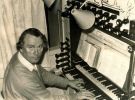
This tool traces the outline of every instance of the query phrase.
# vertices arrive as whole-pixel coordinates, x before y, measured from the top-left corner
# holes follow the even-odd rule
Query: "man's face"
[[[21,53],[24,57],[26,59],[31,63],[34,64],[38,63],[41,57],[43,50],[43,40],[40,38],[42,37],[38,37],[28,34],[25,36],[23,43],[24,42],[22,46],[22,49],[20,51]]]

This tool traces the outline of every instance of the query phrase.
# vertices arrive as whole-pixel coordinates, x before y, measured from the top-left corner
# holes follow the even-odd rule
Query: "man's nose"
[[[34,50],[34,54],[37,55],[39,54],[39,52],[38,48],[35,48]]]

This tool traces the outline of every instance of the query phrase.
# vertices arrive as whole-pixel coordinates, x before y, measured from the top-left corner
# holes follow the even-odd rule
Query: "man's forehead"
[[[33,35],[29,34],[27,34],[24,39],[24,43],[42,43],[43,41],[41,37],[39,36],[37,37]]]

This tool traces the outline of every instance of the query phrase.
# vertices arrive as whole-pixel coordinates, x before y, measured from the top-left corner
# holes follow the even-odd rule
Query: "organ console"
[[[90,65],[88,65],[88,61],[86,61],[85,56],[83,57],[82,55],[81,57],[79,56],[82,52],[83,53],[87,51],[86,49],[88,49],[84,47],[85,51],[77,53],[76,57],[73,57],[72,55],[72,62],[71,60],[72,65],[67,67],[63,67],[62,70],[64,75],[70,79],[72,80],[75,79],[83,79],[85,83],[84,86],[85,89],[91,92],[95,95],[96,99],[97,100],[128,100],[128,96],[127,92],[122,89],[118,84],[114,82],[114,80],[112,81],[110,77],[104,75],[108,75],[101,72],[104,72],[99,70],[102,68],[97,68],[102,66],[98,65],[94,67]],[[87,38],[84,36],[83,36],[84,34],[80,37],[85,37],[84,41],[85,40],[89,40],[88,41],[94,45],[103,46],[104,45],[106,46],[111,46],[111,51],[113,47],[114,51],[113,51],[114,53],[115,49],[118,50],[119,50],[119,52],[124,54],[125,56],[126,54],[126,60],[129,60],[129,56],[128,51],[126,51],[128,47],[128,45],[121,42],[122,44],[115,44],[115,41],[114,43],[109,44],[107,41],[102,41],[101,36],[100,39],[96,37],[99,36],[98,35],[95,37],[94,36],[96,34],[90,34],[89,38]],[[100,64],[104,63],[101,60],[102,60],[101,56],[100,55],[104,55],[101,53],[104,52],[105,49],[102,49],[107,47],[101,47],[100,54],[96,57],[100,57],[95,59],[95,60],[97,59],[99,60],[95,62],[98,63],[100,60]],[[110,66],[105,65],[101,67],[103,68],[104,69]],[[112,37],[108,37],[106,38],[110,40],[110,42],[112,38],[112,42],[113,41]],[[102,37],[107,34],[103,33],[100,33],[103,35],[101,35]],[[117,70],[117,66],[111,66],[110,68],[112,68],[116,67]],[[123,46],[119,48],[120,45],[125,45]],[[90,53],[95,53],[91,51],[90,51]],[[101,42],[100,44],[101,40],[103,43],[103,45]],[[95,40],[94,38],[92,37],[97,38]],[[113,74],[117,74],[117,75],[119,74],[115,73]],[[116,77],[118,76],[112,75]],[[98,42],[96,41],[100,41],[100,42]],[[125,57],[123,56],[122,56],[120,57]],[[111,60],[110,63],[112,63]],[[123,66],[121,67],[126,67],[124,66]],[[114,70],[112,69],[111,69],[112,71]],[[118,77],[123,77],[121,76],[120,76]],[[117,49],[116,47],[117,45]],[[113,63],[115,63],[114,61]],[[110,71],[109,69],[108,71]],[[86,44],[85,45],[86,47]],[[88,52],[87,53],[88,55]],[[108,61],[109,63],[109,60]],[[128,71],[128,68],[127,69]],[[120,70],[119,71],[120,73]]]
[[[70,22],[70,27],[71,25],[70,35],[70,42],[71,42],[70,46],[65,42],[61,43],[62,46],[67,45],[66,47],[62,48],[61,49],[62,53],[58,55],[62,56],[66,54],[69,57],[68,64],[57,65],[58,68],[62,68],[63,74],[66,77],[72,80],[75,79],[83,79],[85,83],[84,86],[85,89],[91,92],[95,95],[96,100],[130,100],[133,89],[134,73],[134,68],[135,60],[134,51],[135,49],[134,44],[135,44],[134,40],[135,36],[133,32],[135,27],[130,30],[127,28],[122,29],[123,26],[131,24],[128,18],[123,19],[119,19],[119,11],[114,10],[104,7],[99,7],[88,3],[88,4],[82,7],[82,9],[86,9],[91,11],[95,14],[96,18],[94,28],[96,28],[88,33],[87,33],[80,31],[78,27],[75,26],[74,21],[71,17]],[[67,13],[62,17],[69,16],[70,11],[75,5],[77,9],[81,5],[79,4],[80,0],[70,0],[70,2],[68,1],[68,7],[65,12],[61,14]],[[56,60],[56,63],[60,63],[60,61],[63,62],[67,60],[65,57],[63,60]],[[56,59],[60,56],[56,55]],[[64,49],[66,52],[63,53]],[[128,49],[131,48],[132,50]],[[133,25],[134,27],[134,22]]]

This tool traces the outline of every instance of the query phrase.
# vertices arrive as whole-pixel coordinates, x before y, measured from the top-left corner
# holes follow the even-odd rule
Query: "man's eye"
[[[28,48],[33,49],[34,47],[33,46],[29,46]]]
[[[38,48],[43,48],[43,46],[39,46]]]

